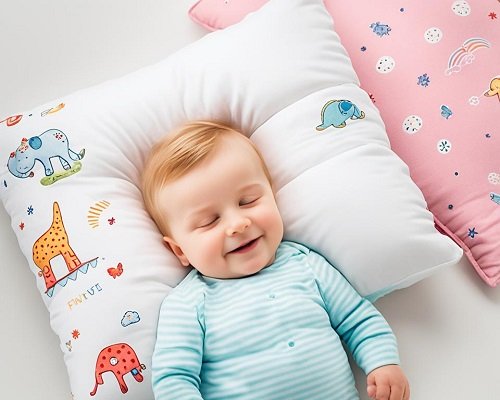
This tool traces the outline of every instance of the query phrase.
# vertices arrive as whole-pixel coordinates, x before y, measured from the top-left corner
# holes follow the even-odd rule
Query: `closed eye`
[[[219,218],[218,216],[214,216],[214,217],[209,218],[200,222],[197,226],[197,228],[205,228],[209,227],[217,222]]]
[[[254,198],[247,198],[240,200],[239,205],[240,206],[252,205],[253,204],[260,198],[258,197]]]

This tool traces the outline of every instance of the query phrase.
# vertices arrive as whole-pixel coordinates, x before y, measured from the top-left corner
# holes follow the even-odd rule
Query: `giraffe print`
[[[69,272],[70,273],[78,269],[82,264],[71,247],[68,240],[68,236],[64,226],[58,202],[53,202],[53,219],[50,228],[33,244],[33,261],[40,270],[38,274],[44,278],[47,290],[53,287],[58,281],[53,272],[50,262],[52,259],[59,255],[63,257]]]

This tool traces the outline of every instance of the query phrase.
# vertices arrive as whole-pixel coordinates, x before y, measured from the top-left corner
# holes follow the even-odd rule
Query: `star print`
[[[476,234],[479,234],[477,233],[479,232],[475,231],[475,227],[471,228],[473,229],[468,229],[468,237],[474,238]]]
[[[30,215],[32,215],[34,211],[33,207],[30,205],[27,210],[27,214]]]
[[[114,217],[110,218],[108,220],[109,225],[113,225],[116,221]]]
[[[73,339],[78,339],[78,338],[80,335],[79,331],[76,328],[74,331],[73,329],[72,335]]]
[[[21,222],[19,226],[20,229],[23,230],[25,226],[24,222]]]
[[[493,12],[492,12],[487,15],[490,17],[493,21],[493,19],[497,19],[497,14]]]

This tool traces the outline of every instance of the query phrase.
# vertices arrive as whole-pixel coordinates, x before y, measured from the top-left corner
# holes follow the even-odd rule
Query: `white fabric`
[[[158,64],[132,74],[64,97],[23,113],[20,121],[0,125],[0,196],[51,316],[51,325],[60,338],[75,399],[86,398],[95,388],[95,368],[100,350],[123,342],[135,351],[144,381],[134,381],[132,369],[123,375],[127,388],[120,387],[112,372],[103,372],[104,383],[97,387],[95,399],[118,398],[124,389],[131,400],[151,398],[150,365],[160,301],[186,272],[164,246],[160,235],[144,210],[138,184],[144,158],[155,141],[181,123],[194,119],[215,119],[238,126],[253,137],[268,157],[278,188],[278,198],[287,226],[287,238],[303,242],[325,254],[364,295],[375,295],[413,283],[417,279],[460,257],[460,251],[450,240],[436,233],[421,197],[404,167],[389,150],[383,127],[365,95],[357,86],[357,79],[320,0],[274,0],[240,24],[209,35]],[[40,161],[34,162],[33,177],[17,178],[6,167],[12,153],[17,151],[22,138],[30,139],[52,129],[63,131],[76,154],[85,149],[80,171],[47,186],[40,184],[46,173]],[[52,227],[54,202],[57,202],[70,246],[82,263],[96,258],[96,265],[74,275],[64,286],[57,285],[50,297],[33,257],[33,246]],[[341,94],[351,100],[367,114],[363,120],[348,120],[346,128],[328,128],[321,132],[314,130],[321,122],[321,109],[326,102]],[[50,262],[57,279],[69,272],[61,255]],[[64,171],[59,159],[51,158],[56,175]],[[339,137],[359,137],[359,144],[334,140]],[[369,158],[362,155],[374,146],[363,146],[368,140],[376,144]],[[287,163],[286,173],[279,169],[285,159]],[[317,167],[304,161],[323,161]],[[355,186],[364,178],[363,188]],[[360,133],[349,133],[356,126]]]

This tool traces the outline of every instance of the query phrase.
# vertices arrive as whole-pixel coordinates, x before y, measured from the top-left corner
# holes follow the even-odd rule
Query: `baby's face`
[[[254,274],[274,261],[276,250],[283,237],[283,226],[271,186],[263,170],[258,156],[250,145],[243,140],[236,137],[226,137],[214,153],[187,174],[165,186],[160,193],[160,203],[166,215],[171,235],[165,239],[184,266],[192,265],[203,275],[216,278],[238,278]]]

